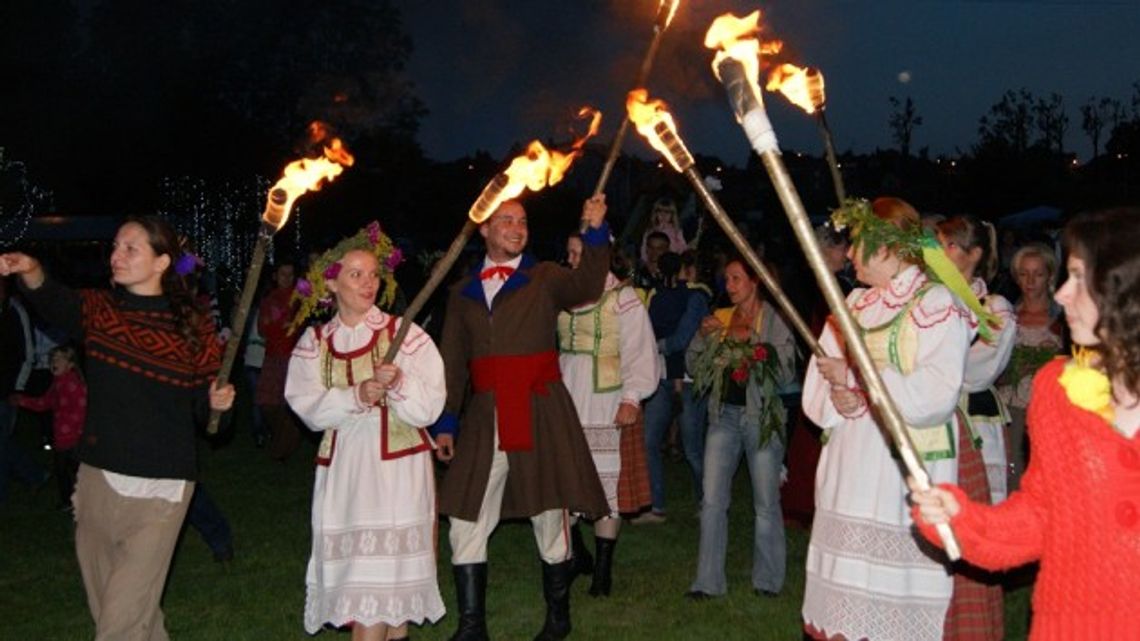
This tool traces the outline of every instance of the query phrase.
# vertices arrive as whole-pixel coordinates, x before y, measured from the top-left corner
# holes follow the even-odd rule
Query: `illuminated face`
[[[826,265],[829,271],[833,273],[841,271],[845,267],[847,260],[848,245],[845,243],[837,244],[823,244],[820,248]]]
[[[123,225],[118,231],[114,240],[110,261],[113,282],[124,287],[130,292],[141,295],[156,295],[162,293],[161,279],[164,272],[170,265],[171,259],[167,254],[157,255],[151,245],[146,231],[141,225],[131,222]]]
[[[899,267],[898,260],[891,255],[885,246],[881,247],[864,262],[863,253],[860,244],[850,245],[847,255],[854,267],[857,280],[873,287],[888,287]]]
[[[580,263],[583,250],[583,244],[581,238],[576,236],[568,237],[567,244],[567,261],[571,268],[577,269]]]
[[[1055,295],[1055,301],[1064,308],[1065,318],[1070,330],[1072,341],[1079,345],[1095,345],[1101,342],[1096,333],[1096,326],[1099,319],[1099,310],[1089,291],[1084,261],[1080,257],[1070,256],[1067,261],[1068,277]]]
[[[732,261],[725,267],[725,288],[733,305],[740,305],[750,301],[757,295],[757,283],[751,279],[741,263],[737,261]]]
[[[655,267],[659,258],[664,254],[669,251],[670,243],[666,240],[658,237],[648,238],[646,245],[646,256],[648,264]]]
[[[527,214],[521,204],[515,201],[509,201],[502,204],[490,218],[480,226],[480,233],[484,237],[488,256],[493,262],[500,263],[508,261],[520,255],[526,247],[528,236]]]
[[[1032,299],[1037,299],[1047,295],[1051,277],[1045,259],[1035,254],[1027,254],[1021,258],[1017,266],[1015,277],[1016,282],[1025,298]]]
[[[292,289],[295,284],[295,269],[293,265],[287,264],[278,265],[278,267],[274,274],[274,281],[277,287],[281,289]]]
[[[336,278],[327,282],[328,288],[335,296],[340,314],[347,322],[352,322],[366,314],[375,302],[379,288],[380,270],[377,258],[369,252],[362,250],[351,250],[340,259],[341,268]]]
[[[64,353],[57,352],[50,357],[50,370],[54,376],[59,376],[71,369],[73,365],[72,363]]]

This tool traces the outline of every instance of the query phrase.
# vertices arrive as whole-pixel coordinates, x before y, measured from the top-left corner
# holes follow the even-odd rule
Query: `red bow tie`
[[[485,268],[480,274],[481,280],[486,280],[494,278],[498,278],[505,281],[514,273],[515,268],[505,265],[499,265]]]

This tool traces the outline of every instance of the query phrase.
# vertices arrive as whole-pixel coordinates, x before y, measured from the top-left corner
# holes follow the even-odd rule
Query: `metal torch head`
[[[269,192],[265,209],[262,216],[263,223],[275,232],[282,226],[287,216],[288,192],[282,188],[274,188]]]

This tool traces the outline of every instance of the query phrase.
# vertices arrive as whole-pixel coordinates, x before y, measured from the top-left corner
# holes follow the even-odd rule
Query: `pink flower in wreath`
[[[366,228],[366,229],[370,243],[374,245],[379,241],[381,230],[380,224],[376,221],[372,221]]]
[[[335,280],[339,274],[341,270],[341,263],[339,261],[331,263],[324,271],[323,275],[326,280]]]
[[[398,246],[395,246],[385,261],[385,266],[389,271],[393,271],[403,262],[404,258],[402,251]]]

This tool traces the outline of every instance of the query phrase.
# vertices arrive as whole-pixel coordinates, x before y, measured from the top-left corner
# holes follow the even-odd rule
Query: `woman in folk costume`
[[[993,340],[988,341],[979,336],[973,343],[968,354],[963,393],[965,413],[970,430],[969,437],[980,444],[992,504],[1000,503],[1007,495],[1007,460],[1004,431],[1009,421],[1008,412],[993,386],[1008,365],[1017,333],[1018,327],[1011,303],[999,294],[988,292],[986,282],[995,275],[997,267],[997,241],[993,225],[962,214],[945,220],[937,224],[937,234],[946,254],[957,267],[970,286],[975,296],[989,312],[1001,321],[1001,328],[995,328]]]
[[[703,497],[700,514],[700,533],[696,577],[685,597],[698,601],[727,593],[725,566],[732,481],[743,457],[751,480],[754,523],[751,583],[756,594],[775,598],[783,588],[786,565],[786,544],[779,490],[784,452],[784,429],[786,413],[776,391],[794,375],[795,342],[785,322],[761,296],[758,275],[742,257],[729,257],[725,267],[725,286],[732,305],[705,318],[686,351],[686,364],[693,377],[694,395],[708,395],[708,425],[703,464]]]
[[[391,364],[381,364],[400,321],[375,307],[391,301],[396,288],[392,272],[399,259],[387,237],[375,222],[322,255],[299,284],[300,309],[294,323],[299,326],[315,307],[335,300],[337,314],[324,325],[305,330],[290,361],[284,396],[309,429],[324,433],[318,454],[312,506],[312,551],[306,575],[305,629],[316,634],[325,623],[353,626],[353,639],[390,641],[407,638],[406,624],[437,620],[445,614],[436,579],[434,475],[431,457],[432,444],[423,427],[434,422],[442,410],[446,395],[442,360],[429,336],[413,324]]]
[[[599,300],[564,311],[558,317],[559,363],[563,378],[576,407],[589,448],[610,508],[610,513],[594,522],[596,565],[590,566],[588,551],[582,543],[577,523],[572,530],[576,571],[594,575],[589,591],[592,596],[609,596],[612,583],[612,562],[621,522],[620,513],[637,512],[651,503],[645,456],[641,402],[656,390],[659,377],[656,342],[647,310],[634,289],[617,278],[612,271],[607,276],[603,295]],[[574,235],[567,240],[568,263],[577,270],[584,248],[581,237]]]
[[[996,273],[997,237],[992,225],[962,214],[937,223],[937,236],[946,254],[969,284],[973,294],[1001,324],[990,326],[992,336],[988,339],[979,334],[969,348],[958,416],[962,423],[959,433],[958,483],[972,499],[984,504],[997,504],[1006,498],[1007,461],[1004,436],[1009,414],[992,385],[1008,364],[1017,330],[1011,304],[1002,295],[988,294],[986,280]],[[944,637],[945,641],[1000,641],[1004,636],[1003,590],[998,577],[967,569],[961,564],[955,566],[954,591],[947,616]]]
[[[885,432],[879,426],[858,378],[843,356],[845,351],[839,331],[829,322],[819,340],[825,352],[834,357],[813,357],[804,382],[803,409],[809,418],[828,432],[816,476],[816,512],[808,551],[803,616],[807,633],[814,639],[941,641],[953,584],[940,553],[920,545],[913,530],[900,463]],[[936,482],[957,480],[958,423],[955,417],[969,346],[978,325],[970,309],[960,301],[974,298],[966,284],[933,237],[924,234],[916,211],[908,203],[891,197],[873,201],[853,201],[832,216],[835,226],[851,228],[853,262],[858,280],[871,287],[854,289],[847,300],[886,387],[906,423],[929,473]],[[973,306],[984,315],[975,298]]]
[[[1053,358],[1035,376],[1028,413],[1029,436],[1034,449],[1019,489],[1000,505],[988,506],[969,499],[959,488],[949,485],[911,493],[922,534],[937,544],[933,524],[951,523],[966,561],[988,570],[1003,570],[1039,560],[1040,568],[1032,599],[1034,615],[1029,637],[1033,641],[1084,639],[1108,641],[1140,639],[1140,620],[1135,613],[1140,597],[1140,459],[1140,283],[1140,209],[1133,207],[1078,216],[1065,227],[1068,277],[1054,297],[1062,305],[1076,351],[1073,358]]]

